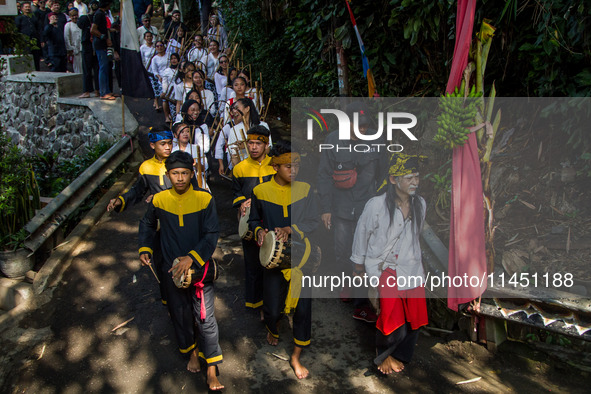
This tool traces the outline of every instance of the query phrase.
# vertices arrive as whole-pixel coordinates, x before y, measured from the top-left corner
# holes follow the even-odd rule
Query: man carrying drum
[[[205,190],[192,188],[191,181],[194,175],[193,159],[187,152],[177,151],[170,155],[166,162],[166,174],[172,184],[172,188],[156,194],[152,200],[144,217],[140,222],[139,233],[139,249],[140,259],[143,265],[149,265],[154,246],[154,240],[159,222],[162,231],[160,246],[162,250],[164,268],[172,275],[164,275],[162,279],[169,297],[168,307],[181,353],[191,353],[187,368],[191,372],[200,372],[199,356],[207,363],[207,382],[210,390],[220,390],[224,388],[217,378],[217,366],[223,359],[218,339],[219,335],[218,327],[214,312],[214,287],[212,281],[185,288],[178,288],[174,281],[187,276],[190,269],[194,269],[200,276],[205,277],[208,269],[213,268],[214,263],[210,262],[219,237],[219,224],[213,197]],[[195,339],[194,325],[198,331],[197,343]],[[177,265],[172,265],[174,260],[178,260]]]
[[[270,181],[260,184],[253,189],[249,226],[255,235],[259,246],[267,241],[267,233],[272,234],[269,229],[273,231],[276,239],[280,242],[294,241],[305,245],[306,251],[302,256],[309,256],[311,247],[307,234],[317,228],[320,222],[316,199],[308,183],[294,181],[299,171],[300,159],[299,153],[291,153],[291,143],[284,141],[278,141],[270,151],[271,163],[276,173]],[[305,257],[298,261],[293,261],[291,267],[279,266],[265,270],[263,278],[264,287],[263,296],[264,321],[268,330],[267,340],[270,345],[277,346],[279,337],[278,324],[282,313],[295,312],[293,318],[293,335],[295,346],[290,361],[296,376],[300,379],[306,378],[310,372],[300,363],[302,349],[310,345],[311,331],[311,288],[301,288],[302,268],[307,261]]]
[[[137,180],[130,190],[119,196],[117,198],[111,199],[107,207],[108,212],[114,211],[121,212],[131,205],[139,203],[143,201],[149,202],[156,193],[166,190],[171,188],[171,184],[166,175],[165,161],[170,156],[173,143],[173,133],[164,127],[155,127],[150,129],[148,136],[150,142],[150,146],[154,151],[154,156],[142,163],[139,169],[139,176]],[[157,276],[160,280],[164,273],[161,271],[162,257],[159,244],[159,231],[156,236],[153,260]],[[166,290],[160,281],[160,286],[162,304],[167,305],[167,299]],[[198,186],[196,179],[192,179],[192,183],[195,188]]]
[[[260,308],[263,303],[263,275],[264,269],[261,265],[258,257],[259,249],[250,230],[248,232],[248,221],[251,204],[251,198],[254,187],[261,183],[269,181],[276,171],[269,164],[271,160],[265,153],[269,143],[269,130],[261,125],[257,125],[247,131],[247,146],[249,157],[236,165],[233,169],[233,206],[239,209],[239,235],[241,236],[244,254],[245,272],[245,304],[247,308]],[[261,319],[264,317],[261,308]]]

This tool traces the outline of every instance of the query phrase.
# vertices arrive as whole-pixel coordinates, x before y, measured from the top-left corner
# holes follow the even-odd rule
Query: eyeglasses
[[[159,44],[154,45],[157,47],[162,47],[165,45]]]
[[[224,60],[220,61],[220,64],[224,63],[228,63],[228,60]]]

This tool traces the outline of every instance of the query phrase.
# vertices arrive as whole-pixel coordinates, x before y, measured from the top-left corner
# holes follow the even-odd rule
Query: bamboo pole
[[[230,55],[229,58],[229,63],[231,63],[232,59],[233,59],[237,49],[238,45],[238,43],[235,43],[233,50],[232,50]]]
[[[199,145],[197,143],[197,160],[196,164],[197,174],[197,178],[198,186],[203,189],[202,178],[201,159],[201,150]]]
[[[271,95],[270,93],[268,101],[267,106],[265,109],[265,114],[263,115],[262,120],[265,121],[265,119],[266,119],[270,104],[271,100]]]
[[[125,108],[124,99],[125,95],[123,93],[121,96],[121,101],[122,119],[122,136],[124,136],[126,135],[125,122]]]

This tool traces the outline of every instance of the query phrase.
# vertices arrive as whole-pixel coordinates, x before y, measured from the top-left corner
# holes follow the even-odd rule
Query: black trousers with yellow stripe
[[[179,289],[173,282],[171,273],[166,272],[171,268],[171,264],[161,264],[161,283],[164,288],[166,296],[166,302],[173,325],[180,353],[187,354],[196,347],[193,310],[193,302],[192,293],[194,293],[194,287],[186,289]]]
[[[221,349],[219,343],[219,331],[217,322],[214,311],[214,301],[215,299],[213,283],[206,283],[203,289],[203,299],[197,298],[195,291],[195,287],[191,287],[192,292],[193,310],[195,320],[198,334],[198,338],[199,356],[206,361],[208,366],[220,364],[223,359]],[[201,319],[201,308],[202,302],[205,307],[205,319]]]
[[[281,318],[282,313],[285,307],[285,301],[288,291],[289,283],[284,277],[280,268],[264,270],[264,301],[263,305],[264,319],[267,329],[274,337],[278,338],[279,334],[277,324]],[[301,294],[293,316],[293,336],[295,345],[299,347],[305,347],[310,344],[311,334],[311,289],[302,287]]]
[[[263,276],[265,269],[261,266],[259,258],[259,248],[255,241],[248,241],[242,240],[244,254],[245,270],[245,306],[251,308],[259,308],[263,303]]]

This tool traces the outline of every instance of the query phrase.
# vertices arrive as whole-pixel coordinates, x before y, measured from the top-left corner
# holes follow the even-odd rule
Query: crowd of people
[[[188,357],[187,370],[199,372],[204,359],[209,390],[222,390],[218,367],[223,359],[214,307],[214,282],[217,266],[212,257],[220,233],[214,197],[208,185],[212,169],[217,167],[217,175],[232,182],[233,202],[240,225],[245,267],[244,290],[245,307],[257,310],[266,327],[268,345],[277,346],[279,339],[278,324],[284,314],[293,313],[293,350],[289,361],[298,379],[306,378],[309,372],[302,362],[302,351],[312,343],[312,289],[302,286],[302,274],[313,272],[320,255],[312,235],[322,225],[334,236],[334,258],[344,274],[377,278],[380,285],[369,290],[375,295],[369,298],[368,288],[343,288],[340,297],[345,302],[354,301],[353,318],[376,325],[376,366],[384,375],[401,371],[411,359],[420,327],[427,324],[424,287],[390,285],[398,276],[424,276],[418,239],[425,215],[425,201],[417,195],[419,158],[400,154],[391,157],[374,149],[366,153],[344,148],[321,153],[316,186],[297,180],[301,158],[287,140],[272,141],[268,123],[263,122],[265,109],[261,87],[252,84],[250,67],[241,66],[218,9],[202,20],[208,22],[203,26],[186,26],[176,3],[165,4],[164,25],[159,29],[151,24],[152,1],[134,1],[138,41],[143,65],[148,73],[154,94],[153,108],[161,114],[162,125],[150,128],[149,141],[155,155],[140,166],[138,180],[130,190],[109,202],[108,210],[121,212],[131,205],[145,201],[149,204],[139,229],[141,263],[151,268],[159,281],[162,301],[168,307],[180,352]],[[73,70],[84,74],[83,98],[94,95],[106,100],[114,100],[111,72],[118,72],[119,20],[111,14],[111,0],[68,3],[66,15],[56,0],[24,2],[16,24],[21,32],[41,42],[40,50],[33,51],[37,68],[42,57],[54,71],[65,71],[69,56]],[[359,133],[372,133],[366,107],[355,102],[346,108],[350,119],[357,118]],[[336,147],[352,141],[339,141],[337,130],[326,137],[326,143]],[[302,252],[299,260],[283,257],[290,249]],[[272,259],[261,258],[261,249],[271,249]]]

